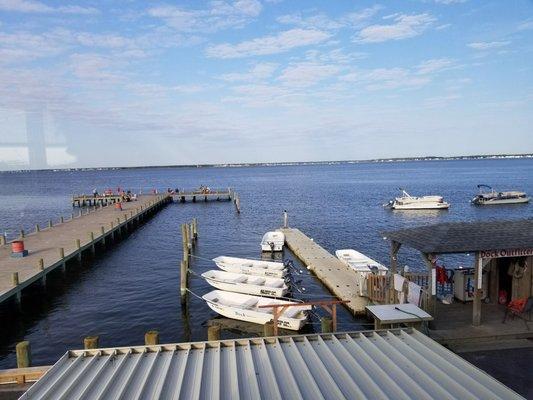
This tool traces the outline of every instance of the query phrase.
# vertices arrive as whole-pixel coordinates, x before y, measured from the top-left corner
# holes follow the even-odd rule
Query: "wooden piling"
[[[145,338],[144,336],[146,346],[154,345],[158,345],[159,343],[159,332],[156,330],[150,330],[145,333]]]
[[[187,234],[187,228],[186,224],[182,224],[181,226],[182,234],[183,257],[184,262],[185,261],[187,267],[188,269],[189,257],[188,241]]]
[[[38,269],[41,271],[45,270],[44,269],[44,262],[43,258],[40,258],[38,261],[37,266],[38,264]]]
[[[35,227],[35,232],[39,232],[40,231],[40,227],[39,224],[36,224]]]
[[[19,234],[20,238],[24,238],[25,237],[25,233],[23,229],[20,229],[20,233]]]
[[[65,255],[64,248],[58,248],[58,251],[60,259],[64,259],[65,257]]]
[[[265,323],[263,327],[263,333],[265,337],[275,336],[274,331],[274,325],[273,321],[268,321],[270,322]]]
[[[31,347],[29,341],[23,341],[16,344],[16,350],[17,368],[27,368],[31,366]]]
[[[48,222],[48,228],[52,228],[53,224],[52,220],[50,219]]]
[[[209,326],[208,325],[207,336],[208,341],[216,341],[220,340],[221,327],[217,324]]]
[[[95,335],[96,336],[88,336],[84,338],[84,349],[97,349],[99,346],[99,336]]]
[[[188,231],[189,247],[191,250],[195,247],[194,234],[193,223],[189,223],[191,224],[188,224]]]
[[[187,263],[184,259],[183,261],[182,259],[180,267],[180,292],[182,300],[184,300],[186,295],[187,289],[187,278],[188,276]]]
[[[18,272],[13,272],[12,275],[12,285],[15,287],[19,285],[19,276]]]
[[[6,245],[6,238],[5,234],[1,233],[3,234],[0,234],[0,245]]]
[[[64,223],[64,217],[62,216],[60,216],[60,223]]]
[[[193,218],[193,231],[194,239],[197,240],[198,236],[198,227],[197,218]]]
[[[102,226],[101,225],[100,230],[102,240],[102,244],[105,245],[106,241],[105,232],[105,228],[106,227]]]
[[[329,317],[323,317],[320,319],[321,323],[321,327],[322,333],[331,333],[333,330],[333,322],[331,318]]]
[[[288,228],[288,214],[286,210],[284,210],[283,215],[283,228]]]

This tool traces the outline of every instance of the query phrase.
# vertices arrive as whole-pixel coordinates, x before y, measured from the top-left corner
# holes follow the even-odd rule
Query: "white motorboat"
[[[264,252],[279,252],[283,250],[285,240],[285,236],[282,232],[274,231],[268,231],[263,237],[261,243],[261,250]]]
[[[384,205],[395,210],[412,210],[435,209],[449,209],[449,203],[445,202],[442,196],[424,196],[418,197],[412,196],[404,190],[400,189],[402,192],[402,197],[397,197],[393,200],[389,201],[390,202]]]
[[[353,249],[342,249],[335,252],[338,259],[356,272],[356,283],[358,290],[360,296],[367,296],[367,277],[372,274],[375,275],[386,275],[388,271],[387,267],[365,255]]]
[[[492,205],[511,204],[528,203],[530,199],[525,192],[514,191],[510,191],[498,192],[491,187],[487,185],[476,185],[479,189],[479,193],[472,199],[471,203],[478,205]],[[490,191],[483,191],[483,187],[489,190]]]
[[[283,263],[278,262],[266,261],[224,256],[220,256],[213,259],[217,266],[224,271],[249,275],[255,275],[260,276],[282,278],[288,273]]]
[[[211,286],[222,290],[247,294],[263,296],[282,297],[286,295],[288,291],[288,287],[283,279],[279,278],[273,278],[229,272],[217,270],[211,270],[200,274]]]
[[[270,298],[249,295],[219,290],[214,290],[202,296],[210,308],[219,314],[229,318],[260,324],[264,324],[273,320],[273,308],[260,308],[259,306],[274,304],[299,304],[298,302],[294,302]],[[307,310],[311,310],[312,306],[300,306],[298,307],[288,307],[280,315],[277,323],[278,327],[297,331],[303,327],[307,318]]]

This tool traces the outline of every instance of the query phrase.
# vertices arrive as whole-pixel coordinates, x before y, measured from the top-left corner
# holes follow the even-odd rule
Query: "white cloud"
[[[467,1],[468,0],[434,0],[435,2],[435,3],[447,5],[463,3]]]
[[[477,42],[469,43],[467,46],[476,50],[487,50],[504,47],[510,44],[512,42],[508,41],[495,41],[491,42]]]
[[[308,16],[304,16],[300,13],[283,15],[277,18],[277,22],[288,25],[293,25],[301,28],[310,29],[333,30],[350,27],[359,27],[378,12],[382,7],[376,4],[375,6],[363,9],[362,11],[348,13],[339,18],[331,18],[322,13]]]
[[[92,14],[96,14],[100,11],[92,7],[85,7],[74,5],[56,7],[52,7],[38,1],[30,0],[0,0],[0,10],[6,11],[28,13],[51,13],[56,12],[68,14],[78,14],[83,15]]]
[[[335,75],[340,71],[340,67],[335,65],[320,64],[309,62],[304,62],[291,65],[284,69],[278,79],[286,85],[298,87],[307,87],[318,83]]]
[[[257,0],[239,0],[231,2],[217,0],[209,2],[209,7],[205,9],[187,9],[172,5],[162,5],[148,9],[148,14],[153,17],[162,19],[169,26],[181,32],[205,32],[203,33],[215,32],[222,29],[242,27],[259,15],[262,9],[261,3]]]
[[[517,28],[519,31],[524,30],[528,30],[533,29],[533,19],[529,19],[524,21],[517,26]]]
[[[379,68],[371,70],[365,70],[352,72],[341,77],[341,80],[364,85],[369,90],[397,89],[400,88],[415,88],[423,86],[431,81],[430,77],[426,76],[419,76],[413,73],[408,69],[395,67],[397,68]]]
[[[248,82],[264,80],[270,78],[278,67],[278,64],[274,63],[258,63],[253,66],[248,72],[240,73],[233,73],[223,74],[220,79],[230,82]]]
[[[294,48],[306,46],[323,42],[331,36],[329,33],[314,29],[304,29],[297,28],[290,30],[281,32],[276,35],[262,37],[236,44],[226,43],[208,47],[206,53],[208,57],[225,59],[230,58],[239,58],[252,56],[276,54],[284,52]]]
[[[378,24],[369,26],[362,29],[354,39],[355,42],[370,43],[376,43],[391,40],[399,40],[414,37],[419,35],[429,27],[436,20],[432,15],[425,13],[420,14],[406,15],[405,14],[393,15],[383,18],[386,19],[392,19],[395,23],[384,25]]]
[[[433,73],[449,69],[454,67],[455,65],[454,61],[448,58],[441,58],[439,59],[433,59],[427,60],[421,63],[416,67],[417,73],[421,75]]]

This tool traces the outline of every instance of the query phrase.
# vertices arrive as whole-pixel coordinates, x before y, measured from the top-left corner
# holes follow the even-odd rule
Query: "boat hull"
[[[281,297],[285,296],[288,292],[287,288],[277,288],[254,285],[242,283],[227,283],[205,277],[203,278],[212,286],[218,289],[226,291],[260,296]]]
[[[521,204],[528,203],[530,200],[529,196],[524,198],[508,199],[497,199],[482,201],[478,199],[474,199],[473,198],[472,203],[476,205],[496,205],[517,204]]]
[[[432,204],[430,203],[426,204],[422,203],[418,204],[415,203],[411,204],[393,204],[390,209],[397,210],[419,210],[438,209],[442,210],[450,208],[448,203],[440,203]]]
[[[287,270],[282,263],[277,262],[253,260],[223,256],[219,256],[213,260],[218,267],[224,271],[248,275],[252,275],[268,277],[281,278],[285,277],[287,274]]]
[[[273,248],[270,245],[266,244],[261,244],[261,248],[262,252],[279,252],[283,251],[283,244],[275,244]]]

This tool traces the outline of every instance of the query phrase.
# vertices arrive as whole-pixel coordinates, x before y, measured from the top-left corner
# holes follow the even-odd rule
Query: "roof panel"
[[[522,219],[524,220],[475,222],[443,223],[385,232],[382,234],[387,238],[426,253],[454,253],[471,252],[487,250],[520,249],[533,247],[533,219]]]
[[[483,399],[487,398],[520,399],[518,394],[416,330],[410,329],[398,329],[386,331],[374,331],[233,340],[155,346],[75,351],[68,352],[36,383],[20,399],[66,398],[71,399],[96,399],[113,398],[136,399],[247,399],[270,398],[340,399],[344,398],[425,399]]]

